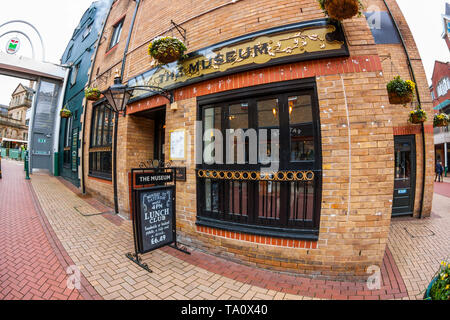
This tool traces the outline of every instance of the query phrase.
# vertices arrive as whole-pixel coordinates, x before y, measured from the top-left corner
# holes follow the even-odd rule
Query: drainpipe
[[[120,76],[122,80],[123,78],[123,74],[124,72],[126,59],[128,51],[132,33],[134,27],[135,21],[140,3],[140,0],[134,0],[136,3],[135,9],[131,23],[130,28],[129,34],[128,35],[126,44],[122,61],[121,71]]]
[[[393,22],[398,34],[399,34],[403,48],[407,57],[408,64],[408,68],[413,81],[417,84],[413,68],[412,67],[411,61],[404,39],[401,33],[397,23],[393,16],[389,6],[385,0],[383,0],[384,3]],[[422,121],[421,125],[422,131],[421,129],[422,134],[423,152],[423,164],[422,187],[422,192],[421,205],[419,219],[422,219],[423,215],[424,197],[425,188],[426,166],[426,147],[424,127],[424,123]],[[416,93],[418,102],[421,107],[420,93],[419,95],[418,85],[416,85]]]
[[[85,164],[84,156],[85,150],[85,132],[86,128],[87,108],[87,99],[86,104],[83,109],[84,110],[83,115],[83,122],[81,138],[82,138],[81,147],[81,180],[82,194],[85,195],[86,193],[85,178],[84,174]],[[106,24],[111,12],[112,2],[107,15],[103,23],[102,29],[97,40],[97,46],[96,46],[93,58],[87,86],[90,87],[93,76],[94,71],[94,67],[100,44],[106,25]]]
[[[116,113],[115,116],[114,132],[113,161],[113,177],[114,199],[115,213],[118,214],[119,212],[118,196],[117,185],[117,142],[119,114]],[[123,57],[122,62],[120,77],[120,83],[123,79],[123,74],[124,70],[128,51],[131,37],[135,22],[138,10],[140,4],[140,0],[135,0],[136,4],[128,35]]]

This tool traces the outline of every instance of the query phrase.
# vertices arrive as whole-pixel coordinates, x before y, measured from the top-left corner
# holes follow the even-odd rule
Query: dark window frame
[[[278,221],[283,220],[280,225],[265,225],[258,215],[255,209],[258,205],[253,203],[260,201],[257,189],[261,187],[261,183],[251,186],[251,182],[246,184],[246,188],[250,189],[245,201],[248,207],[246,208],[253,216],[224,219],[220,218],[210,210],[210,214],[205,214],[204,208],[206,180],[213,181],[212,179],[205,179],[197,178],[197,225],[206,226],[227,230],[252,234],[285,238],[317,240],[319,232],[322,195],[322,159],[319,104],[315,78],[309,78],[234,90],[201,97],[197,101],[197,120],[203,122],[204,110],[213,106],[222,106],[221,129],[225,141],[225,135],[227,114],[225,105],[249,101],[249,128],[257,128],[257,111],[250,112],[251,108],[255,108],[255,101],[281,97],[286,100],[279,102],[280,118],[280,170],[287,171],[313,171],[316,179],[310,184],[304,184],[305,195],[312,196],[306,192],[313,186],[312,200],[307,200],[313,203],[313,218],[306,222],[305,213],[303,223],[297,223],[292,218],[292,204],[285,204],[292,201],[291,195],[296,197],[297,187],[301,189],[300,184],[280,184],[279,198],[280,204]],[[290,132],[288,97],[295,95],[306,95],[310,95],[312,107],[315,161],[291,161],[290,156],[291,130]],[[197,170],[223,170],[256,171],[260,169],[261,165],[243,164],[224,165],[212,164],[203,164],[197,165]],[[221,203],[216,205],[222,217],[227,215],[231,195],[226,195],[230,183],[234,191],[232,182],[219,181],[220,185],[217,190],[220,195]],[[284,151],[287,142],[289,146],[289,151]],[[202,141],[202,153],[204,149],[204,141]],[[278,183],[273,183],[274,189]],[[224,149],[224,163],[226,158]],[[242,189],[242,183],[238,188]],[[242,196],[240,201],[242,207]],[[233,198],[231,203],[235,203]],[[211,199],[211,208],[213,203]]]
[[[120,41],[120,39],[122,32],[125,19],[125,17],[122,17],[114,26],[113,24],[111,38],[108,47],[108,51],[117,45]],[[117,35],[117,32],[119,25],[120,27],[120,29]]]
[[[103,103],[94,104],[92,111],[90,139],[89,160],[89,176],[108,180],[112,180],[112,145],[113,125],[114,113]],[[105,124],[105,113],[107,113],[107,117],[109,124]],[[102,115],[101,121],[99,121],[98,115]],[[106,157],[109,161],[103,161]]]

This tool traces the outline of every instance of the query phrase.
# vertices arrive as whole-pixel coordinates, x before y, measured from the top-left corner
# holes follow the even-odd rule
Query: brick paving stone
[[[420,220],[409,218],[393,218],[388,243],[389,248],[401,276],[406,279],[403,285],[405,286],[410,299],[423,299],[424,292],[439,266],[440,261],[448,257],[450,253],[450,193],[448,197],[435,193],[434,195],[432,212],[431,217]],[[402,294],[387,290],[389,296],[393,295],[397,299]],[[445,183],[450,188],[450,184]]]
[[[83,299],[77,289],[65,291],[65,284],[69,275],[65,272],[67,266],[59,261],[57,255],[61,255],[52,238],[41,222],[38,210],[35,206],[29,184],[25,179],[23,163],[2,159],[2,179],[0,179],[0,261],[2,261],[0,272],[2,288],[0,292],[0,299],[55,299],[66,300],[70,298]],[[52,280],[55,274],[59,275],[56,282]]]
[[[35,173],[32,177],[32,186],[39,205],[47,221],[53,241],[58,244],[65,258],[70,260],[80,268],[87,283],[85,291],[95,297],[109,299],[220,299],[286,299],[290,300],[315,299],[394,299],[417,298],[418,293],[434,269],[434,263],[447,247],[439,246],[432,259],[427,256],[433,241],[420,241],[408,237],[407,227],[410,232],[422,233],[428,231],[417,227],[432,228],[436,238],[448,242],[448,220],[442,212],[450,212],[443,202],[449,198],[438,198],[438,208],[433,208],[437,215],[428,220],[393,220],[388,244],[382,268],[382,290],[369,291],[364,283],[328,281],[277,273],[237,264],[193,250],[190,256],[166,247],[143,256],[143,260],[155,272],[147,273],[125,257],[125,253],[133,250],[132,223],[111,214],[111,210],[92,198],[80,196],[79,191],[63,180],[55,178],[43,173]],[[50,277],[46,288],[39,282],[37,290],[42,289],[42,297],[48,299],[59,293],[50,289],[63,289],[59,294],[64,294],[63,283],[65,272],[54,267],[57,260],[50,249],[30,252],[31,261],[38,261],[40,275],[52,272],[55,276]],[[0,294],[11,297],[23,295],[20,291],[29,280],[12,270],[5,274],[0,261],[0,279],[12,277],[21,279],[8,288],[0,287]],[[83,212],[104,212],[104,215],[82,216],[77,208],[83,208]],[[12,256],[11,261],[29,266],[22,260]],[[3,252],[15,252],[9,243]],[[439,227],[436,218],[445,222],[446,227]],[[76,295],[69,295],[65,299],[76,298]],[[34,270],[25,268],[23,272]],[[22,248],[26,248],[25,244],[20,244]]]

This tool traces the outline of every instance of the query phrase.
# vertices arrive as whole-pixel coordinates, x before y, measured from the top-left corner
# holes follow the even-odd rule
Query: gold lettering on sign
[[[181,62],[158,66],[149,72],[130,81],[129,85],[146,85],[167,88],[177,83],[182,83],[191,79],[214,73],[224,72],[230,69],[244,66],[252,64],[263,64],[267,63],[271,60],[301,54],[342,49],[344,42],[338,41],[327,41],[326,35],[336,31],[336,27],[332,25],[314,27],[306,28],[299,31],[278,34],[271,36],[263,36],[255,38],[251,41],[242,43],[228,47],[224,47],[216,50],[208,49],[202,50],[200,55],[187,59]],[[136,90],[133,97],[138,97],[146,92]]]

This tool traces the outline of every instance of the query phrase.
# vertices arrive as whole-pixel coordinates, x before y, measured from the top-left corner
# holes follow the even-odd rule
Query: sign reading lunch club
[[[187,58],[182,61],[156,67],[128,81],[129,86],[143,86],[147,85],[160,87],[166,89],[174,89],[182,86],[233,73],[259,68],[263,65],[267,66],[321,58],[345,56],[349,55],[342,28],[339,24],[334,24],[325,20],[318,20],[312,22],[292,25],[271,29],[235,39],[189,54]],[[133,99],[149,96],[148,92],[135,90]]]
[[[138,217],[139,243],[138,247],[140,253],[146,253],[174,242],[174,232],[173,228],[174,224],[174,189],[173,185],[168,187],[160,187],[139,192],[139,213]]]

